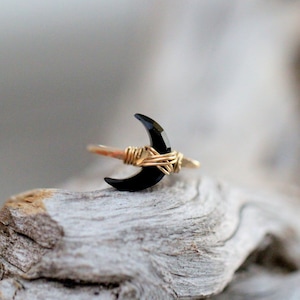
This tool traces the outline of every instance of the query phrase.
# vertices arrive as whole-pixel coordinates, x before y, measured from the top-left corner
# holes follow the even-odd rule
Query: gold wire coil
[[[130,146],[125,149],[124,163],[135,166],[144,167],[154,166],[158,168],[162,172],[166,175],[170,175],[172,173],[177,173],[181,170],[183,155],[182,153],[176,151],[168,152],[170,153],[161,154],[154,149],[154,148],[150,146],[138,147],[134,147]]]

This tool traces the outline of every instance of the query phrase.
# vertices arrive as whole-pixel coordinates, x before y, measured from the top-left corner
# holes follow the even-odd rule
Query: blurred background
[[[0,52],[1,75],[0,86],[0,198],[4,200],[9,195],[37,187],[55,187],[72,175],[78,173],[92,161],[92,156],[85,151],[86,144],[100,142],[102,137],[109,134],[110,116],[118,105],[119,95],[134,74],[140,59],[147,27],[147,17],[152,4],[145,1],[72,1],[39,1],[31,0],[26,3],[18,1],[6,1],[2,3],[0,12],[1,20],[0,35],[1,39]]]
[[[88,143],[99,143],[121,147],[147,144],[147,138],[143,128],[132,116],[136,111],[157,119],[166,130],[174,148],[202,161],[203,169],[191,176],[205,174],[244,184],[284,184],[297,186],[300,167],[299,115],[300,7],[298,1],[225,1],[217,0],[195,1],[141,1],[133,0],[115,1],[41,1],[32,0],[24,2],[10,0],[1,4],[0,51],[0,198],[2,202],[9,196],[32,188],[59,187],[70,178],[74,178],[66,186],[80,189],[75,177],[93,164],[94,183],[88,188],[101,187],[102,177],[115,164],[92,156],[84,149]]]

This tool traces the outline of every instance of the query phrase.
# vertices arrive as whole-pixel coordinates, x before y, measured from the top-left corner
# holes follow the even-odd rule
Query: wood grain
[[[7,298],[2,299],[39,299],[41,288],[46,299],[68,299],[71,295],[75,299],[84,299],[91,293],[104,299],[190,299],[211,296],[219,293],[233,280],[235,272],[246,262],[249,255],[255,251],[260,251],[275,243],[284,265],[290,265],[296,270],[300,263],[299,255],[300,221],[297,217],[300,210],[300,205],[294,198],[280,195],[262,195],[231,187],[223,183],[205,177],[198,180],[188,180],[180,176],[180,180],[170,179],[152,189],[139,193],[119,192],[111,189],[81,193],[62,190],[36,190],[14,197],[7,202],[0,212],[0,216],[8,216],[5,221],[1,218],[1,255],[3,279],[0,284],[0,292],[10,294],[15,293],[15,298]],[[28,194],[32,200],[29,205],[44,206],[43,210],[35,212],[32,220],[32,211],[22,205],[28,206]],[[277,264],[273,264],[265,270],[270,270]]]

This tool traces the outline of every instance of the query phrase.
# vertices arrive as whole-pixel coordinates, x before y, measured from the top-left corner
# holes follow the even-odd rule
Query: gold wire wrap
[[[175,151],[169,152],[171,153],[161,154],[154,149],[154,148],[150,146],[138,147],[134,147],[130,146],[125,149],[124,163],[135,166],[144,167],[155,166],[162,172],[166,175],[170,175],[172,173],[178,173],[181,169],[183,154],[179,152]]]

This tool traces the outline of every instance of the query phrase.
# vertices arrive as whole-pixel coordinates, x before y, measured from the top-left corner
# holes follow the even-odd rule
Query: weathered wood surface
[[[166,130],[175,149],[202,161],[203,174],[212,175],[213,180],[197,173],[188,173],[193,179],[176,175],[168,178],[152,189],[138,193],[121,193],[108,188],[100,181],[104,174],[110,176],[113,169],[121,178],[128,168],[117,172],[112,163],[102,160],[83,175],[68,182],[64,190],[42,189],[15,196],[6,202],[0,213],[0,254],[1,268],[0,295],[2,299],[160,299],[209,297],[219,299],[300,299],[299,283],[300,245],[300,213],[299,192],[290,193],[288,185],[292,182],[299,187],[299,111],[295,109],[298,99],[291,63],[296,55],[299,30],[299,3],[277,1],[251,4],[251,1],[190,1],[188,6],[179,1],[172,1],[162,9],[159,4],[154,22],[157,32],[152,36],[152,58],[146,60],[145,72],[135,80],[131,92],[124,95],[108,127],[107,139],[99,142],[118,147],[145,144],[144,131],[133,121],[129,121],[133,113],[142,112],[158,120]],[[219,181],[217,177],[224,177],[232,186]],[[238,185],[251,186],[251,190],[237,188]]]
[[[246,270],[261,267],[274,278],[274,286],[282,275],[296,270],[300,265],[300,203],[293,197],[270,194],[260,194],[238,189],[205,177],[198,180],[189,180],[173,176],[154,188],[138,193],[120,192],[110,189],[82,193],[51,189],[35,190],[13,197],[7,201],[0,213],[1,230],[0,245],[2,279],[0,289],[2,299],[172,299],[177,298],[190,299],[209,296],[220,293],[233,279],[237,270],[244,264],[244,271],[251,279],[241,291],[248,292],[250,285],[253,298],[260,292],[254,281],[258,279]],[[251,253],[256,251],[268,258],[268,262],[262,263],[257,259],[249,259],[249,266],[245,262]],[[295,273],[288,277],[290,281],[300,277]],[[233,290],[241,288],[233,283]],[[231,292],[229,288],[222,297]],[[292,291],[300,296],[298,289]],[[228,299],[234,299],[231,294]]]

